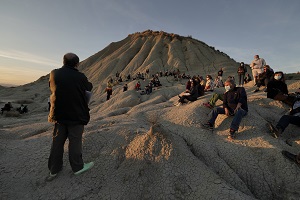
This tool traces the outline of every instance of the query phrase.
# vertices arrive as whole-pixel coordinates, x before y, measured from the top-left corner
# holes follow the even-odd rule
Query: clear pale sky
[[[214,47],[227,54],[238,62],[250,63],[255,54],[260,54],[272,68],[289,73],[300,71],[300,0],[294,0],[165,0],[0,0],[0,84],[14,84],[18,85],[28,83],[36,80],[40,77],[49,73],[52,69],[62,67],[62,56],[68,52],[74,52],[83,60],[103,49],[112,42],[120,41],[130,34],[150,29],[156,31],[164,31],[170,33],[174,33],[184,36],[190,35],[194,38]]]

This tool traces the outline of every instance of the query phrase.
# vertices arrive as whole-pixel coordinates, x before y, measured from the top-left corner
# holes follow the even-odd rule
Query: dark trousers
[[[290,106],[294,106],[293,105],[295,101],[295,97],[293,96],[284,94],[280,92],[280,93],[277,94],[274,98],[274,100],[282,101],[283,102]]]
[[[179,101],[180,103],[184,103],[184,100],[187,99],[189,101],[195,101],[198,99],[190,96],[183,95],[185,96],[180,97]]]
[[[84,128],[84,125],[64,125],[56,123],[54,127],[51,150],[50,155],[48,161],[48,167],[51,173],[54,174],[58,173],[62,168],[63,164],[64,145],[67,138],[69,139],[69,144],[68,148],[69,152],[69,161],[73,172],[76,172],[82,169],[84,164],[82,158],[82,136]]]
[[[243,86],[244,84],[244,79],[245,75],[243,74],[238,74],[238,85],[239,85]]]
[[[287,115],[283,115],[280,119],[276,126],[277,128],[281,128],[282,130],[283,132],[289,124],[291,124],[295,125],[300,126],[300,116]]]

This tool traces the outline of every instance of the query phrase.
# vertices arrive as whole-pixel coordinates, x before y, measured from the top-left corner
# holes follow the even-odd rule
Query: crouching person
[[[240,123],[243,117],[247,115],[248,112],[247,97],[245,89],[242,87],[236,87],[234,80],[226,80],[225,85],[225,89],[226,91],[224,95],[223,104],[223,108],[221,107],[217,107],[212,110],[211,117],[208,121],[208,122],[203,125],[206,128],[212,130],[216,119],[219,114],[224,114],[228,116],[233,116],[233,119],[230,128],[228,139],[234,139],[238,130]]]

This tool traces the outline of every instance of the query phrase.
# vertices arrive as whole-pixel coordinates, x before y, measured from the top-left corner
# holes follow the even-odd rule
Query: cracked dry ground
[[[237,140],[232,142],[226,140],[230,120],[223,116],[219,117],[216,123],[216,129],[212,131],[201,129],[200,122],[204,122],[209,112],[207,108],[201,107],[202,101],[197,101],[182,107],[173,107],[171,101],[161,97],[151,106],[141,105],[132,109],[123,110],[108,116],[98,116],[94,114],[90,124],[85,127],[83,157],[85,161],[95,161],[95,166],[91,170],[79,176],[74,176],[69,165],[67,144],[65,148],[64,163],[64,169],[52,183],[43,181],[47,174],[47,161],[51,143],[52,125],[46,122],[47,112],[20,118],[1,118],[0,131],[1,136],[0,143],[0,199],[169,199],[299,199],[300,178],[299,167],[282,157],[280,150],[288,148],[286,144],[269,136],[264,127],[262,117],[267,114],[256,115],[254,107],[250,102],[250,111],[248,115],[242,122]],[[288,147],[295,151],[296,147]]]

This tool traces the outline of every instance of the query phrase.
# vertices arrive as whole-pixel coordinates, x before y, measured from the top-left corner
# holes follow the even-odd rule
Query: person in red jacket
[[[49,85],[51,93],[50,98],[51,105],[49,114],[48,121],[54,123],[54,127],[50,155],[48,161],[48,167],[50,172],[45,181],[52,181],[62,169],[63,163],[64,144],[68,137],[69,143],[69,160],[72,170],[76,176],[90,169],[95,164],[92,162],[84,163],[82,157],[82,137],[84,126],[88,123],[90,119],[87,94],[94,88],[85,75],[77,70],[79,63],[79,57],[73,53],[66,53],[63,58],[63,67],[51,71],[49,81]]]

